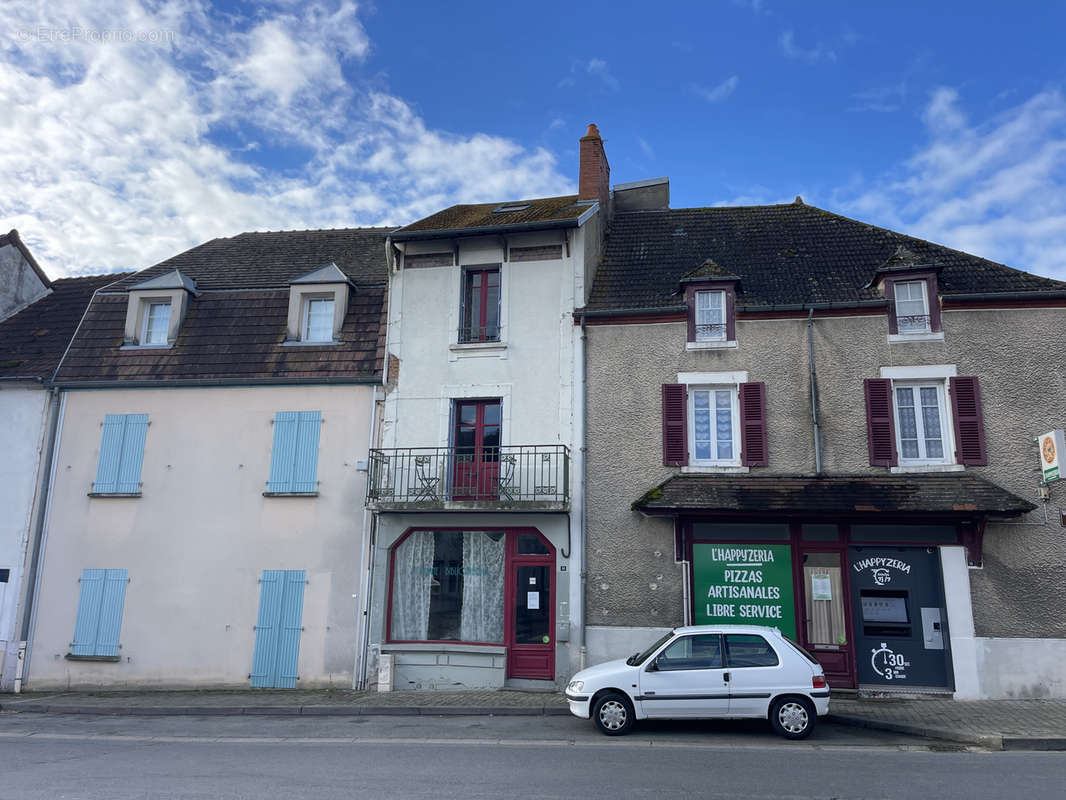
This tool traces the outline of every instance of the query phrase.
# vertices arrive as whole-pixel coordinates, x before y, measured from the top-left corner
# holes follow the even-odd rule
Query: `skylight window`
[[[530,208],[530,203],[506,203],[494,209],[492,213],[504,213],[521,211]]]

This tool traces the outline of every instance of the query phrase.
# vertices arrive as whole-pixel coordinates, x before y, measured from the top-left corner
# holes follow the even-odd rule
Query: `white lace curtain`
[[[425,641],[428,637],[431,591],[433,576],[435,539],[433,531],[417,531],[411,533],[395,551],[391,619],[391,639],[403,641]]]
[[[463,591],[460,627],[460,640],[471,642],[502,642],[504,622],[505,544],[505,535],[497,535],[495,539],[487,533],[467,531],[463,533]]]

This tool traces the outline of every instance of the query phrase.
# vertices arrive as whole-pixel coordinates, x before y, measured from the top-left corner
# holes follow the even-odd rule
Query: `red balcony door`
[[[500,400],[464,400],[455,402],[453,442],[455,449],[455,459],[452,480],[452,500],[490,500],[498,497],[499,455],[502,416]]]

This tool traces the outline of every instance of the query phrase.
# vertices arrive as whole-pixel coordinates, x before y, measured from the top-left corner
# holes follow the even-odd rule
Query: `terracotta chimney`
[[[601,136],[596,125],[590,123],[585,136],[580,139],[579,194],[580,199],[597,199],[605,213],[607,209],[609,198],[610,171]]]

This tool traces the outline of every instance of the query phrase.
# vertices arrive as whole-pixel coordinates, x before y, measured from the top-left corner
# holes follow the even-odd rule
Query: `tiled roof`
[[[1035,506],[973,473],[968,472],[901,475],[849,476],[779,476],[685,475],[672,477],[632,504],[635,510],[665,513],[690,510],[706,511],[801,514],[893,513],[1020,514],[1033,510]]]
[[[475,228],[500,227],[515,225],[534,225],[538,223],[571,220],[575,221],[591,207],[588,201],[579,201],[577,194],[559,197],[491,203],[456,205],[399,229],[393,237],[398,240],[404,240],[404,234],[431,231],[444,232]],[[517,209],[512,211],[496,210],[513,206]]]
[[[39,378],[45,381],[51,377],[83,315],[95,290],[123,278],[124,273],[54,280],[50,283],[53,291],[20,312],[0,323],[0,378]]]
[[[28,248],[22,241],[18,232],[15,228],[5,234],[0,234],[0,248],[10,245],[17,248],[37,275],[41,282],[46,286],[50,286],[52,282],[44,272]]]
[[[381,376],[384,357],[386,282],[385,238],[390,228],[350,229],[245,233],[229,238],[212,240],[122,280],[96,297],[56,376],[56,382],[284,380],[292,381],[372,380]],[[337,345],[285,345],[290,281],[332,263],[354,282]],[[172,347],[164,349],[122,349],[128,294],[124,290],[175,270],[194,281],[198,294],[188,299],[188,310]]]
[[[392,228],[353,228],[343,229],[243,233],[233,237],[213,239],[137,273],[119,284],[117,288],[122,289],[177,269],[195,281],[197,290],[223,289],[280,288],[288,285],[289,281],[332,262],[358,285],[382,284],[386,281],[385,238]]]
[[[128,295],[98,295],[58,372],[56,382],[103,382],[114,381],[272,379],[302,380],[370,379],[381,375],[384,349],[384,286],[350,291],[349,304],[338,345],[321,346],[307,345],[285,346],[289,294],[287,290],[208,292],[189,300],[189,308],[174,345],[168,349],[122,349]]]
[[[827,302],[847,303],[883,297],[870,283],[879,267],[886,264],[902,245],[907,258],[939,268],[938,288],[942,295],[994,292],[1066,291],[1066,283],[1029,274],[985,259],[848,218],[797,202],[784,205],[619,212],[612,221],[606,248],[593,285],[588,310],[659,308],[680,305],[679,281],[710,259],[724,271],[739,276],[742,282],[737,306],[788,305]]]

